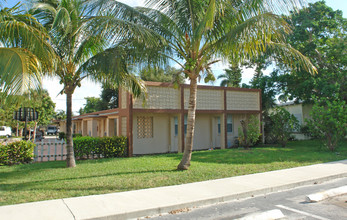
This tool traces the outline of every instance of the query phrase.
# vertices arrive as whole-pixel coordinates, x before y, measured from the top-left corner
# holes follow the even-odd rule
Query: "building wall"
[[[299,121],[300,122],[302,122],[302,124],[305,124],[305,119],[309,119],[311,118],[309,114],[310,114],[313,105],[311,104],[295,104],[291,105],[281,106],[285,109],[290,113],[294,115],[295,117],[300,118]]]
[[[194,135],[193,150],[197,150],[208,149],[212,147],[213,147],[212,136],[211,123],[212,118],[211,115],[204,114],[202,115],[196,115],[196,118]]]
[[[79,120],[72,123],[75,123],[76,126],[75,133],[82,134],[82,122],[83,121]]]
[[[203,89],[199,88],[197,92],[197,109],[200,110],[223,110],[224,108],[224,97],[223,99],[224,94],[223,90]],[[185,88],[184,91],[184,109],[188,109],[189,100],[190,92],[189,88]]]
[[[232,114],[232,124],[233,124],[232,128],[232,132],[230,134],[228,131],[227,146],[227,147],[231,147],[235,145],[235,138],[238,137],[238,128],[241,127],[241,120],[246,120],[247,116],[246,114]]]
[[[228,147],[234,146],[235,144],[235,139],[238,138],[239,134],[238,130],[240,129],[238,128],[242,129],[241,120],[247,121],[252,115],[253,114],[232,114],[232,117],[233,129],[232,133],[228,133]],[[260,114],[256,114],[257,117],[260,122]],[[260,130],[260,125],[259,128]]]
[[[257,92],[237,91],[228,91],[226,92],[227,110],[260,110],[260,100],[259,93]]]
[[[133,117],[133,154],[144,154],[161,153],[165,153],[169,151],[170,137],[170,131],[169,124],[170,117],[166,114],[134,114]],[[153,128],[152,132],[153,136],[152,138],[138,138],[138,126],[137,121],[138,117],[144,117],[142,116],[149,117],[153,117]]]
[[[121,117],[121,126],[120,124],[121,128],[121,135],[123,136],[127,136],[127,117]]]
[[[103,119],[99,119],[98,122],[98,132],[97,132],[99,137],[103,137],[106,136],[106,119],[102,118]]]
[[[97,133],[98,128],[98,124],[97,120],[93,119],[89,119],[91,120],[87,120],[87,136],[96,137],[98,137],[98,131]]]
[[[133,102],[133,109],[181,109],[180,100],[181,97],[180,92],[182,90],[169,87],[147,86],[148,94],[147,98],[145,103],[142,99],[135,99]],[[255,91],[233,91],[228,90],[226,93],[227,110],[260,110],[260,101],[259,92]],[[199,87],[197,93],[197,110],[224,110],[224,89],[215,89]],[[188,109],[189,96],[190,94],[189,88],[184,88],[184,108]],[[125,99],[125,92],[122,92],[122,96],[121,100]],[[125,105],[123,100],[121,106]]]
[[[299,121],[300,125],[305,125],[305,119],[309,119],[312,117],[309,115],[312,109],[313,104],[295,104],[293,105],[283,106],[287,111],[295,116]],[[310,139],[310,137],[306,136],[298,131],[299,132],[292,133],[293,136],[298,140],[306,140]]]
[[[83,120],[82,123],[82,135],[84,136],[88,136],[88,122],[85,120]]]
[[[115,123],[112,118],[102,119],[90,118],[84,117],[81,127],[82,133],[93,136],[105,136],[105,131],[109,137],[116,131],[118,135],[128,136],[132,137],[129,141],[130,150],[133,146],[133,154],[144,154],[174,152],[181,152],[183,147],[182,142],[184,138],[184,130],[182,132],[183,114],[188,109],[189,93],[189,88],[186,86],[176,89],[168,84],[154,83],[147,84],[148,95],[145,104],[142,99],[136,99],[130,100],[129,95],[124,89],[120,89],[120,94],[119,113],[112,115],[118,119],[115,127]],[[197,96],[197,110],[205,110],[197,113],[196,118],[194,144],[193,149],[196,150],[208,149],[212,147],[217,147],[224,148],[230,146],[225,146],[224,113],[224,100],[227,100],[227,106],[228,114],[245,111],[253,112],[260,111],[260,102],[259,91],[255,90],[233,90],[222,88],[208,87],[198,87]],[[153,136],[150,138],[138,137],[137,116],[149,116],[153,117]],[[231,146],[234,142],[234,137],[237,136],[237,127],[240,121],[237,115],[233,119],[233,132],[227,135],[227,139]],[[177,135],[175,131],[175,117],[177,117],[178,124]],[[220,133],[218,133],[218,120],[220,125]],[[183,103],[180,102],[183,97]],[[180,94],[183,90],[184,94]],[[186,110],[183,111],[182,107]],[[132,131],[127,130],[132,129]]]
[[[127,103],[128,105],[127,100],[127,91],[123,89],[120,89],[120,94],[121,92],[120,99],[121,104],[120,102],[119,107],[123,109],[127,108]]]
[[[133,108],[138,109],[144,108],[147,109],[180,109],[180,90],[178,89],[173,88],[169,87],[161,87],[149,86],[147,87],[148,95],[145,103],[144,101],[140,99],[135,99],[133,104]]]
[[[179,135],[175,136],[174,133],[174,117],[179,117],[175,115],[161,114],[133,114],[133,140],[134,154],[147,154],[156,153],[177,152],[179,147]],[[208,149],[213,147],[212,129],[212,125],[215,115],[204,114],[196,115],[195,133],[194,137],[193,150],[199,150]],[[138,135],[138,122],[137,124],[138,117],[143,117],[141,116],[153,117],[153,138],[139,138]],[[180,132],[180,122],[178,125],[179,134]],[[218,138],[222,139],[221,134]]]
[[[111,136],[110,137],[119,135],[118,130],[118,118],[109,118],[107,119],[108,123],[107,132],[107,136]]]
[[[181,143],[181,126],[180,115],[174,114],[170,115],[169,114],[170,120],[170,124],[168,125],[170,129],[169,134],[170,138],[169,145],[169,152],[179,152]],[[175,125],[177,122],[177,134],[175,131]],[[175,117],[177,121],[175,123]]]
[[[60,132],[65,132],[66,134],[66,121],[61,121],[60,120],[59,125]]]
[[[301,126],[301,123],[302,125],[304,121],[303,118],[303,109],[302,104],[294,104],[296,105],[291,105],[283,106],[281,106],[289,112],[289,113],[294,115],[298,120]]]
[[[312,110],[313,105],[311,104],[306,104],[302,106],[303,110],[303,117],[304,121],[306,119],[311,119],[310,113]]]

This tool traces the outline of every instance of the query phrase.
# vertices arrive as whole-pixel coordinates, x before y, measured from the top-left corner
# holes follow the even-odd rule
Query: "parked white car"
[[[10,137],[12,134],[11,128],[9,127],[4,126],[0,126],[0,136],[5,136]]]
[[[48,125],[46,134],[49,135],[57,135],[58,131],[57,127],[55,126],[49,126]]]

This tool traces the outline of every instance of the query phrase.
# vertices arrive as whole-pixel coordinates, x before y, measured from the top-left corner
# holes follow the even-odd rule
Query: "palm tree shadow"
[[[46,180],[36,180],[23,183],[16,184],[12,183],[8,184],[2,184],[2,190],[5,191],[13,191],[14,187],[22,190],[26,188],[31,188],[38,185],[52,182],[67,181],[86,179],[95,178],[106,177],[122,175],[135,174],[156,173],[160,172],[167,173],[177,172],[181,172],[182,171],[175,169],[171,169],[173,170],[148,170],[144,171],[128,172],[116,172],[107,174],[99,175],[92,175],[79,177],[61,178],[57,178]],[[11,187],[6,187],[7,185]]]

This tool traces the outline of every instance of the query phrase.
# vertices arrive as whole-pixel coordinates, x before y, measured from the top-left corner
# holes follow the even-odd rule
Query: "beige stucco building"
[[[119,90],[119,108],[86,114],[73,117],[73,132],[95,137],[111,136],[118,135],[127,136],[129,141],[129,156],[140,154],[147,154],[173,152],[182,152],[184,148],[187,123],[187,119],[189,92],[189,85],[181,85],[177,90],[171,83],[146,82],[148,93],[146,102],[140,99],[133,99],[132,95],[123,90]],[[193,150],[199,150],[213,148],[227,148],[233,146],[235,138],[238,136],[238,127],[240,127],[240,120],[246,119],[251,115],[257,115],[261,119],[261,91],[257,89],[231,88],[211,86],[198,86],[197,97],[197,102],[196,119]],[[65,130],[65,122],[61,122],[61,131]]]
[[[286,102],[288,103],[279,104],[278,106],[282,107],[287,110],[290,114],[294,115],[299,122],[300,126],[304,126],[306,124],[305,119],[311,119],[310,113],[312,110],[313,105],[311,104],[298,103],[290,102]],[[292,135],[298,140],[306,140],[311,138],[307,136],[306,136],[299,131],[292,133]]]

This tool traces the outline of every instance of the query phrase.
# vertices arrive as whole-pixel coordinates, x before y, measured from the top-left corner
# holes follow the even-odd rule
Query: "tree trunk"
[[[20,136],[19,135],[19,123],[17,123],[16,130],[16,137]]]
[[[67,167],[71,168],[76,166],[74,152],[73,146],[72,131],[72,94],[71,89],[69,89],[65,88],[67,109],[67,113],[66,132],[66,139],[67,157],[66,161],[67,163]]]
[[[31,127],[29,126],[26,131],[25,133],[27,134],[27,140],[32,140],[31,131]]]
[[[187,170],[190,165],[191,156],[193,147],[193,143],[195,124],[196,103],[197,95],[197,78],[191,78],[190,81],[190,87],[189,106],[188,111],[187,126],[187,130],[185,147],[183,156],[181,161],[177,168],[179,170]],[[184,131],[182,131],[182,135],[184,135]]]
[[[244,148],[248,150],[249,149],[248,136],[248,132],[246,122],[243,120],[241,120],[242,129],[244,137]]]
[[[33,141],[31,142],[35,143],[36,139],[36,134],[37,124],[37,120],[35,123],[33,135],[32,139]]]

